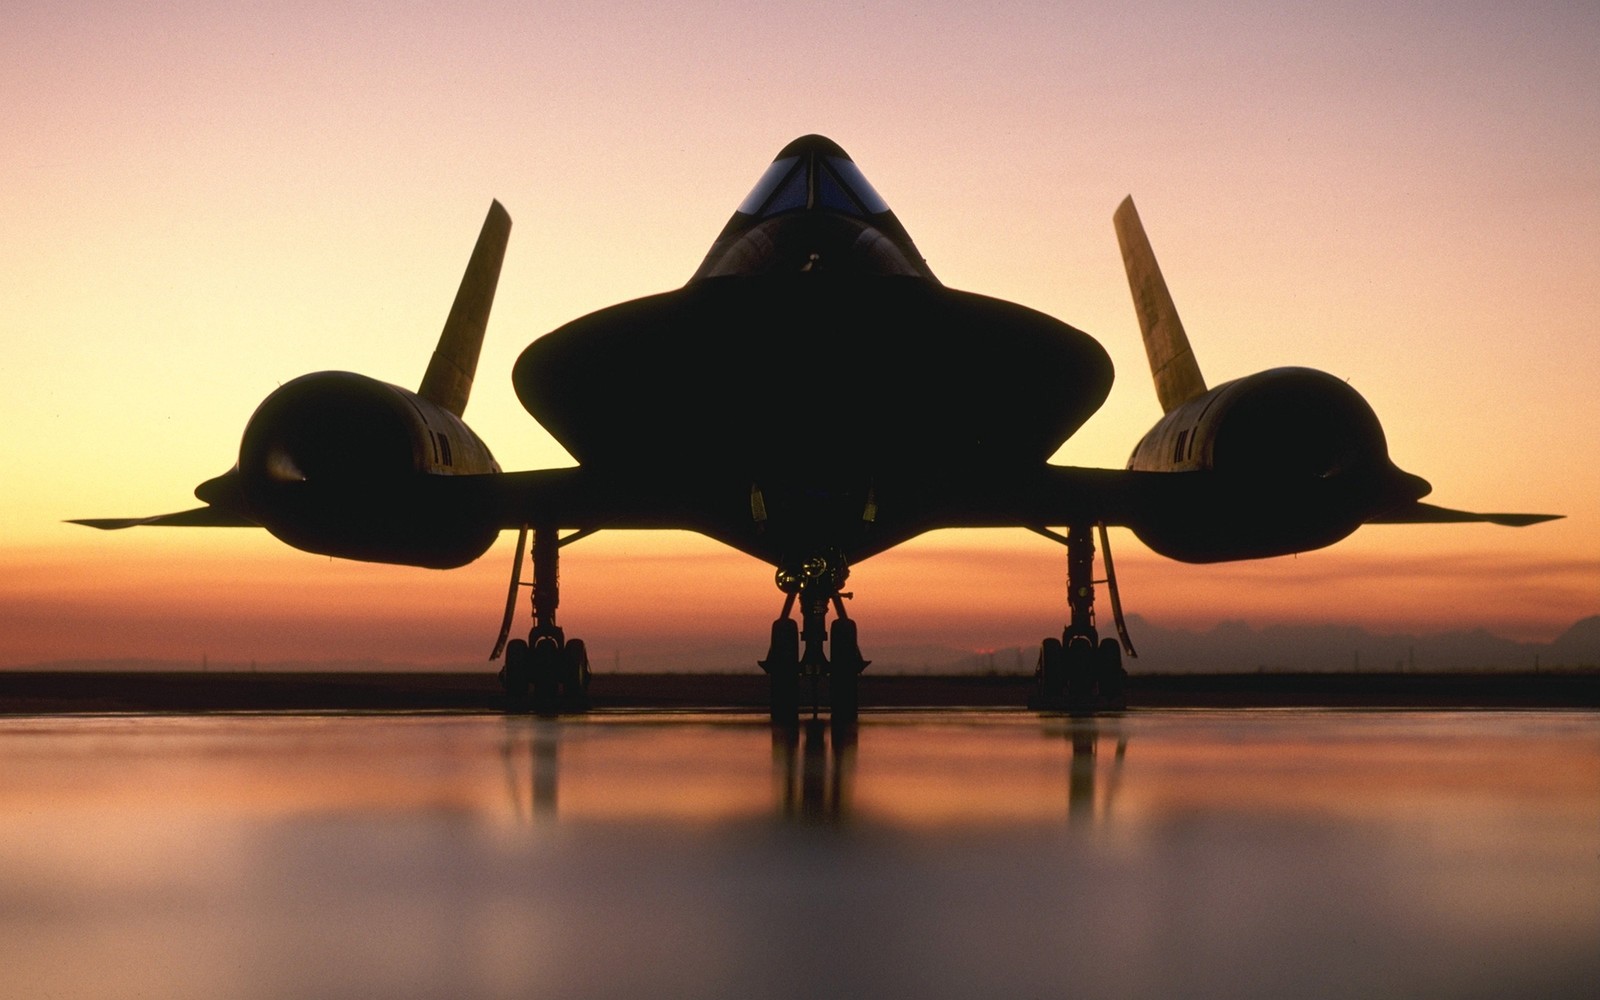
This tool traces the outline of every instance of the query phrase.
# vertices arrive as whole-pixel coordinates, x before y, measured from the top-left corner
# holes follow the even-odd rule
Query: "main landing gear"
[[[583,639],[568,639],[554,620],[559,602],[558,547],[576,540],[589,532],[580,531],[561,539],[553,526],[536,526],[531,532],[533,540],[533,580],[521,581],[521,568],[530,530],[524,526],[519,535],[503,624],[490,660],[505,656],[499,678],[511,708],[549,712],[587,709],[590,667]],[[534,623],[526,641],[520,638],[507,641],[515,611],[517,591],[522,585],[531,588]]]
[[[1033,530],[1068,547],[1068,583],[1070,618],[1060,638],[1047,637],[1042,642],[1036,669],[1036,690],[1029,703],[1029,708],[1077,712],[1114,711],[1126,708],[1126,672],[1121,664],[1124,648],[1131,658],[1137,655],[1128,636],[1121,609],[1107,534],[1104,525],[1097,525],[1107,575],[1104,581],[1093,580],[1095,546],[1087,525],[1071,525],[1065,537],[1042,527]],[[1100,638],[1095,625],[1094,604],[1096,582],[1106,583],[1119,638]]]
[[[855,622],[848,617],[843,601],[851,595],[840,592],[850,572],[842,556],[832,552],[779,568],[775,583],[785,595],[782,613],[772,624],[769,652],[758,664],[769,676],[771,687],[770,713],[773,725],[792,726],[798,723],[803,677],[810,680],[813,707],[817,704],[819,683],[826,677],[833,726],[854,726],[859,713],[859,675],[869,663],[860,653]],[[830,632],[825,622],[830,607],[837,615]],[[797,601],[802,612],[798,627],[791,614]],[[823,653],[823,643],[828,643],[829,655]]]

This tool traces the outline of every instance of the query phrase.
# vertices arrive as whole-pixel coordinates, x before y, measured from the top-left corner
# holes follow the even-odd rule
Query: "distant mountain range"
[[[1519,642],[1502,638],[1481,629],[1424,634],[1375,634],[1357,626],[1321,625],[1284,625],[1255,628],[1241,622],[1225,622],[1203,632],[1158,627],[1136,616],[1129,616],[1129,634],[1140,656],[1124,661],[1130,672],[1161,673],[1392,671],[1405,672],[1516,671],[1551,669],[1600,668],[1600,614],[1579,620],[1551,643]],[[929,650],[906,650],[912,655],[890,670],[948,672],[1031,672],[1037,651],[1033,648],[998,650],[991,654],[962,654],[953,663],[936,665]],[[879,653],[886,666],[897,658],[894,649]]]
[[[1125,662],[1132,673],[1330,672],[1341,671],[1410,672],[1501,671],[1600,669],[1600,614],[1580,620],[1551,643],[1516,642],[1478,630],[1409,635],[1374,634],[1358,626],[1292,625],[1255,628],[1240,622],[1226,622],[1204,631],[1163,628],[1132,615],[1128,627],[1140,657]],[[874,673],[1032,674],[1038,647],[1012,647],[981,653],[933,644],[884,646],[864,643]],[[493,669],[491,664],[427,665],[369,661],[271,662],[129,660],[66,660],[4,668],[9,670],[258,671],[265,672],[305,671],[456,670],[471,672]],[[747,643],[724,643],[597,659],[593,666],[597,672],[684,672],[741,673],[754,670],[758,653]]]

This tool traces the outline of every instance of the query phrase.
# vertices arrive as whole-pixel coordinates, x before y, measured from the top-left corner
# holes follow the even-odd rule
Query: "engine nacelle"
[[[447,477],[500,472],[487,447],[459,417],[410,391],[351,372],[321,372],[291,380],[267,397],[249,420],[241,445],[238,467],[239,487],[253,516],[280,540],[303,550],[346,558],[442,568],[464,565],[481,555],[493,543],[499,528],[488,511],[462,510],[458,494],[446,501],[437,485]]]
[[[1392,467],[1380,421],[1361,395],[1335,376],[1308,368],[1276,368],[1222,384],[1170,411],[1144,436],[1129,459],[1130,470],[1216,474],[1218,488],[1207,494],[1218,499],[1155,525],[1135,526],[1135,533],[1150,548],[1170,558],[1196,563],[1271,556],[1320,548],[1348,536],[1369,514],[1414,496],[1419,481]],[[1413,495],[1401,497],[1395,491],[1410,489]]]
[[[1386,440],[1379,420],[1364,399],[1345,382],[1318,370],[1294,367],[1268,370],[1220,385],[1170,411],[1140,440],[1128,462],[1129,469],[1148,471],[1186,471],[1203,470],[1273,477],[1326,477],[1352,471],[1382,468],[1388,461]]]

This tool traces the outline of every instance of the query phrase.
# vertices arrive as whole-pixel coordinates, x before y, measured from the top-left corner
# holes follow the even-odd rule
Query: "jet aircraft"
[[[854,719],[864,658],[844,590],[852,565],[926,532],[947,528],[1024,527],[1067,547],[1067,624],[1040,644],[1033,705],[1080,710],[1123,702],[1123,653],[1134,654],[1123,624],[1106,526],[1124,526],[1158,554],[1191,563],[1261,558],[1327,547],[1364,524],[1479,521],[1526,526],[1551,515],[1471,513],[1420,503],[1430,484],[1394,466],[1375,412],[1344,380],[1306,367],[1272,368],[1209,388],[1201,373],[1130,198],[1113,217],[1163,416],[1137,444],[1125,469],[1063,468],[1047,460],[1105,401],[1114,378],[1109,356],[1091,336],[1032,308],[942,285],[894,213],[842,147],[814,134],[785,145],[742,201],[684,287],[601,309],[534,339],[515,363],[511,379],[521,403],[577,461],[577,467],[505,472],[463,419],[511,225],[505,209],[493,202],[425,376],[416,392],[346,371],[309,373],[271,392],[247,423],[235,467],[194,490],[204,507],[153,517],[77,521],[108,530],[136,525],[259,526],[298,549],[345,558],[448,569],[477,560],[505,529],[519,532],[503,624],[492,654],[512,704],[582,706],[590,674],[585,645],[557,625],[559,550],[600,530],[696,531],[772,565],[781,602],[760,667],[770,676],[772,719],[795,720],[804,679],[825,687],[834,721]],[[531,589],[533,624],[526,638],[508,639],[521,586]],[[1119,637],[1102,636],[1095,617],[1095,584],[1106,583]],[[1096,534],[1107,578],[1095,580]],[[530,538],[532,581],[521,580]]]

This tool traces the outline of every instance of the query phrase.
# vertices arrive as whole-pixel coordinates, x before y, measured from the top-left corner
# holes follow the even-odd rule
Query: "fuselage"
[[[693,278],[681,289],[624,303],[582,317],[535,340],[518,359],[512,379],[524,407],[588,470],[650,489],[704,497],[707,533],[776,562],[785,549],[827,546],[861,557],[922,530],[937,492],[927,486],[968,477],[1005,477],[1042,464],[1103,402],[1113,381],[1110,360],[1096,340],[1050,316],[1012,303],[946,288],[932,275],[902,226],[838,147],[812,135],[787,146],[732,218]]]

